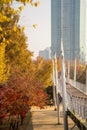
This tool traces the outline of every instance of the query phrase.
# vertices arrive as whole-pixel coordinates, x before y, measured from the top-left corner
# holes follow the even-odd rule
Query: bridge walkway
[[[70,117],[76,124],[81,130],[87,130],[87,95],[75,87],[74,87],[69,84],[67,84],[66,87],[67,91],[66,89],[67,93],[68,105],[68,114]]]
[[[67,109],[68,107],[67,113],[69,117],[70,115],[70,117],[81,130],[87,130],[87,95],[84,90],[85,90],[85,85],[83,90],[82,88],[80,91],[80,89],[82,85],[76,83],[74,84],[73,80],[72,82],[66,82],[66,88],[67,100],[66,104],[67,102]],[[62,93],[61,78],[59,81],[59,91],[62,97]],[[78,86],[80,85],[80,87]]]

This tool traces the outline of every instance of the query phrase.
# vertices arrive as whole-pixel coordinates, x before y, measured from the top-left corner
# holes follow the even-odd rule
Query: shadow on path
[[[60,123],[62,124],[58,125],[58,122],[57,111],[51,110],[41,110],[37,109],[36,111],[36,109],[31,111],[32,113],[33,111],[32,115],[31,128],[27,130],[46,130],[44,129],[49,130],[63,130],[64,129],[63,118],[63,113],[60,117]],[[72,128],[72,127],[74,124],[70,118],[69,118],[68,122],[69,120],[69,127],[68,125],[69,129]],[[78,128],[76,127],[72,130],[78,130]]]
[[[29,112],[27,115],[22,126],[20,126],[18,130],[34,130],[33,128],[32,119],[30,115],[29,117],[29,113],[30,113],[31,116],[31,113]]]
[[[24,119],[23,125],[20,125],[20,123],[18,129],[16,127],[15,129],[11,128],[10,130],[30,130],[34,130],[33,127],[31,116],[31,112],[29,111]],[[10,126],[9,123],[7,124],[0,125],[0,130],[9,130],[9,126]]]

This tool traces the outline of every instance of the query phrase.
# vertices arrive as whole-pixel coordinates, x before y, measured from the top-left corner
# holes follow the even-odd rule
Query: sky
[[[51,46],[51,0],[40,0],[40,5],[37,7],[33,7],[28,4],[25,6],[20,16],[20,19],[19,24],[22,24],[20,25],[25,26],[25,33],[28,38],[28,47],[30,51],[34,52],[34,57],[36,58],[38,56],[38,52],[41,50],[45,50],[44,49]],[[37,24],[37,28],[35,30],[32,26],[33,24]]]

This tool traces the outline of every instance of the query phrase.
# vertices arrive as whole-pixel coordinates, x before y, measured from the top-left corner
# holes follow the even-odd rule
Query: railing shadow
[[[35,130],[33,128],[32,119],[30,119],[29,125],[26,130]]]

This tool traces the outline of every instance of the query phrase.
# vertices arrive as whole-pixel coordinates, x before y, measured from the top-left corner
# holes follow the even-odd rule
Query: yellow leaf
[[[13,29],[15,33],[17,30],[16,26],[15,25]]]
[[[20,6],[19,9],[21,12],[23,10],[24,6]]]
[[[32,25],[35,30],[37,28],[37,24],[34,24]]]
[[[35,8],[36,7],[40,5],[40,1],[38,1],[34,3]]]
[[[2,27],[0,25],[0,31],[2,31]]]

